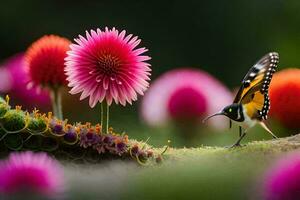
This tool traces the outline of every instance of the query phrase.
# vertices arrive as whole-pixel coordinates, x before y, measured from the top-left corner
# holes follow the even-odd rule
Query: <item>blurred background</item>
[[[142,39],[142,45],[149,49],[148,54],[153,58],[150,62],[152,66],[152,81],[162,74],[173,69],[185,67],[200,69],[206,71],[221,81],[232,91],[238,87],[242,79],[250,67],[262,56],[268,52],[273,51],[279,52],[280,58],[279,70],[288,67],[295,67],[300,66],[298,51],[300,44],[299,12],[300,6],[300,1],[268,0],[262,1],[258,0],[246,1],[202,1],[194,0],[180,1],[176,0],[154,1],[98,1],[94,0],[77,2],[68,0],[63,1],[13,0],[7,1],[3,0],[0,6],[0,61],[4,62],[7,58],[20,52],[24,52],[31,43],[46,34],[55,34],[66,37],[72,40],[80,34],[84,34],[85,30],[108,27],[115,27],[120,30],[124,29]],[[177,132],[172,125],[156,128],[151,128],[144,123],[139,114],[139,110],[142,97],[132,105],[124,107],[113,105],[111,109],[111,124],[117,132],[127,132],[131,137],[141,140],[145,140],[150,136],[149,143],[156,146],[164,145],[168,138],[172,140],[174,146],[181,146],[186,144],[173,132]],[[70,96],[65,88],[63,103],[64,116],[72,122],[83,121],[90,121],[94,123],[100,122],[100,104],[95,109],[90,109],[86,100],[79,103],[79,96]],[[232,143],[238,138],[237,126],[230,130],[212,130],[205,127],[199,131],[199,137],[193,138],[192,145],[227,145]],[[271,138],[266,132],[257,127],[249,135],[248,140],[267,139]],[[276,123],[270,126],[281,134]],[[17,104],[21,104],[22,100],[12,99]],[[49,106],[40,110],[49,111]]]

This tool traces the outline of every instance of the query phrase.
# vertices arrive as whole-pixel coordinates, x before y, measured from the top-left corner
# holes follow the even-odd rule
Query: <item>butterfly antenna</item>
[[[203,124],[204,123],[209,119],[216,116],[220,115],[224,115],[225,114],[221,111],[222,112],[218,112],[207,117],[202,120]]]
[[[268,132],[272,135],[273,138],[277,139],[278,137],[267,127],[265,123],[261,122],[259,124]]]

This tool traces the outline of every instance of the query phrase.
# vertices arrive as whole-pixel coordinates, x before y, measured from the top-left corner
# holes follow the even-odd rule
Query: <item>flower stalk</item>
[[[63,119],[62,104],[62,100],[61,93],[59,89],[60,88],[53,88],[51,91],[51,95],[52,107],[54,116],[58,119]]]
[[[110,107],[107,102],[103,101],[101,104],[101,122],[102,130],[105,130],[105,133],[109,133],[109,119],[110,111]],[[104,112],[106,112],[106,115],[104,115]],[[105,124],[104,122],[105,120]]]

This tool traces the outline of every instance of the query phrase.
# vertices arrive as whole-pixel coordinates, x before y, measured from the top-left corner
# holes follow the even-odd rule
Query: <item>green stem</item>
[[[109,106],[107,103],[107,111],[106,109],[107,113],[106,116],[107,114],[106,119],[107,117],[106,121],[107,119],[106,124],[106,133],[108,133],[109,127]]]
[[[51,96],[52,110],[54,116],[57,116],[57,109],[56,100],[56,96],[54,91],[51,91]]]
[[[109,113],[110,115],[109,104],[108,106],[107,102],[103,101],[101,104],[101,121],[102,131],[107,131],[104,133],[108,133],[109,129]],[[104,115],[105,110],[104,112],[104,110],[106,109],[106,115]]]
[[[103,104],[105,103],[101,102],[101,119],[100,120],[102,121],[100,121],[102,129],[101,127],[102,131],[103,129],[103,124],[104,126],[103,121],[104,111]]]
[[[52,107],[54,116],[57,118],[62,120],[63,118],[62,108],[62,104],[61,100],[62,102],[61,94],[59,90],[60,89],[54,88],[53,88],[51,92]]]
[[[100,118],[101,122],[100,120],[101,126],[103,126],[103,112],[104,114],[103,107],[103,102],[101,102],[101,120]]]

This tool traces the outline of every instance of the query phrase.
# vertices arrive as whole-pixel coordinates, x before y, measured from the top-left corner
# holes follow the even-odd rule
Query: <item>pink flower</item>
[[[284,158],[278,161],[268,172],[265,179],[264,192],[264,199],[269,200],[296,200],[300,199],[300,153],[296,152],[291,154]]]
[[[149,85],[150,65],[144,61],[150,60],[150,56],[141,55],[149,50],[145,48],[136,48],[141,41],[138,37],[133,37],[131,34],[126,36],[126,32],[124,31],[120,32],[114,28],[110,31],[107,27],[104,32],[99,29],[86,32],[86,38],[80,35],[75,41],[78,44],[72,44],[66,60],[66,66],[65,70],[67,75],[67,80],[70,82],[68,86],[72,88],[70,92],[72,94],[82,93],[80,98],[81,100],[89,96],[89,105],[93,108],[98,102],[102,102],[105,98],[109,106],[113,100],[118,104],[126,105],[126,102],[131,103],[137,99],[137,93],[142,95]]]
[[[10,73],[9,69],[7,69],[7,67],[1,65],[0,68],[0,92],[2,93],[6,93],[10,91],[12,87],[13,83],[12,77],[13,78]]]
[[[0,167],[0,193],[3,195],[20,195],[20,193],[35,195],[39,195],[47,197],[53,198],[58,195],[63,191],[63,172],[61,167],[57,161],[48,156],[44,153],[23,152],[21,153],[11,153],[8,159],[1,162]]]
[[[24,53],[19,53],[6,60],[3,65],[0,69],[0,92],[4,93],[8,93],[12,96],[13,100],[18,99],[20,104],[30,108],[39,107],[50,107],[50,99],[49,95],[47,91],[39,91],[35,88],[28,89],[26,85],[29,81],[29,78],[25,68]]]
[[[156,80],[154,82],[143,100],[141,107],[141,115],[146,123],[152,126],[160,126],[167,123],[168,121],[180,119],[195,120],[201,123],[201,120],[205,115],[216,112],[232,102],[232,94],[224,85],[207,73],[200,70],[183,68],[170,71],[164,74]],[[222,128],[228,125],[228,121],[223,118],[215,118],[210,121],[215,127]]]
[[[169,113],[171,118],[175,120],[198,120],[203,117],[203,116],[206,112],[207,108],[207,100],[204,95],[203,92],[191,86],[186,85],[188,86],[183,86],[173,91],[171,95],[167,105],[167,109]]]

